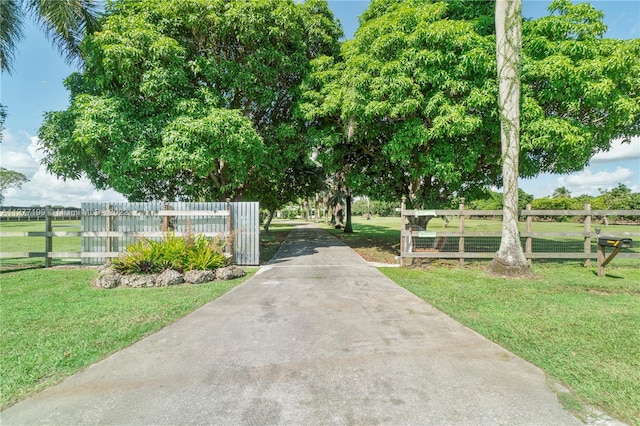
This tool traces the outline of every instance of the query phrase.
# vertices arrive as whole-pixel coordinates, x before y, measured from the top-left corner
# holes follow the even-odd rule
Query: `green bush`
[[[192,242],[187,252],[186,261],[186,270],[214,270],[226,264],[227,260],[222,251],[224,245],[223,241],[218,239],[210,240],[199,234]]]
[[[160,260],[158,253],[151,241],[143,240],[142,241],[129,245],[126,252],[112,262],[114,268],[123,273],[131,274],[132,273],[152,273],[160,271]]]
[[[189,270],[214,270],[227,264],[227,259],[222,252],[223,242],[218,239],[211,240],[201,235],[194,237],[178,237],[171,233],[167,233],[162,241],[156,241],[144,239],[127,247],[126,252],[113,261],[113,267],[124,274],[141,273],[153,273],[160,272],[166,269],[174,269],[182,272]]]

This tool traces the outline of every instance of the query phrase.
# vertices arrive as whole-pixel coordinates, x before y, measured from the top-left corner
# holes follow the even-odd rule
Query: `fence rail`
[[[84,264],[102,264],[108,259],[117,257],[131,244],[142,238],[149,239],[160,239],[170,232],[177,236],[200,235],[212,238],[222,238],[225,242],[225,251],[240,265],[259,265],[259,203],[167,203],[153,202],[151,203],[82,203],[81,232],[53,232],[52,219],[57,218],[54,210],[49,205],[44,210],[45,230],[25,232],[0,232],[0,237],[39,237],[45,239],[44,251],[0,251],[0,258],[44,258],[46,267],[51,266],[51,259],[81,259]],[[81,237],[81,251],[53,251],[53,237]]]
[[[482,218],[491,217],[500,218],[503,214],[503,210],[466,210],[463,201],[458,209],[432,210],[406,209],[404,199],[401,206],[401,224],[400,259],[401,265],[406,265],[410,259],[457,259],[462,266],[466,259],[493,259],[499,247],[501,232],[485,231],[474,231],[465,229],[465,218],[478,217]],[[580,259],[585,261],[585,265],[589,266],[591,260],[598,259],[596,243],[601,229],[592,226],[592,218],[598,217],[605,218],[615,216],[634,217],[640,220],[640,210],[592,210],[588,203],[583,210],[532,210],[529,204],[526,209],[519,212],[525,229],[520,234],[526,259]],[[533,231],[534,223],[534,217],[572,216],[582,218],[584,229],[579,232],[561,232]],[[445,217],[448,223],[453,223],[451,217],[458,217],[458,230],[431,231],[420,225],[418,218],[426,218],[421,221],[428,223],[430,218]],[[636,252],[619,253],[618,258],[640,259],[640,253]],[[640,232],[623,232],[620,237],[640,237]],[[549,250],[548,239],[552,239],[555,246],[562,246],[562,250]],[[605,232],[601,236],[609,235]]]

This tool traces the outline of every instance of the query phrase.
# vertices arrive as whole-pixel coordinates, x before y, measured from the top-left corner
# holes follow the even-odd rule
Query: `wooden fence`
[[[503,214],[503,210],[467,210],[462,202],[457,210],[406,210],[404,199],[401,206],[401,221],[400,262],[403,266],[408,264],[411,259],[457,259],[462,266],[466,259],[493,259],[499,247],[501,232],[471,231],[465,228],[465,218],[480,217],[494,217],[500,219]],[[583,210],[532,210],[529,204],[525,210],[520,211],[520,217],[524,219],[524,231],[520,232],[526,259],[571,259],[584,260],[586,266],[590,266],[590,260],[599,258],[596,247],[598,236],[611,236],[608,232],[592,225],[592,218],[617,216],[636,217],[636,224],[640,218],[640,210],[592,210],[588,203]],[[533,230],[536,217],[559,217],[562,216],[581,217],[584,227],[582,232],[537,232]],[[412,224],[418,217],[444,217],[449,221],[457,216],[457,230],[433,232]],[[636,238],[635,244],[640,244],[640,232],[623,232],[623,235],[613,235],[619,237]],[[640,252],[627,252],[620,253],[617,258],[627,258],[640,259]],[[548,244],[541,244],[550,240],[557,242],[553,245],[559,249],[548,252]]]
[[[225,252],[232,256],[237,265],[259,265],[259,206],[257,202],[209,203],[175,203],[149,202],[147,203],[83,203],[81,209],[81,232],[53,232],[52,223],[53,214],[45,214],[45,232],[0,232],[0,237],[13,237],[20,236],[45,238],[45,250],[41,252],[0,252],[0,258],[44,258],[46,267],[51,266],[51,260],[68,258],[81,259],[83,264],[100,264],[111,258],[118,257],[128,245],[142,239],[161,239],[169,230],[177,236],[201,234],[207,237],[220,238],[225,241]],[[54,237],[81,237],[81,252],[56,252],[52,250]],[[51,213],[52,209],[47,205],[46,212]]]

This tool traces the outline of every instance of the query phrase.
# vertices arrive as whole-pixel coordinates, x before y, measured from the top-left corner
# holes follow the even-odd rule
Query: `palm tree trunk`
[[[530,273],[521,245],[518,227],[518,183],[519,167],[518,163],[519,149],[520,117],[520,65],[522,26],[521,0],[497,0],[495,17],[496,31],[496,45],[499,91],[499,109],[501,125],[501,143],[503,167],[503,182],[504,200],[502,230],[500,247],[489,267],[489,271],[496,274],[510,276],[522,276]]]

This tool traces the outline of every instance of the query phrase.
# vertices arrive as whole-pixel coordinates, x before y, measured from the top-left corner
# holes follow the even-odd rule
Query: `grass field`
[[[572,392],[559,395],[566,407],[579,412],[583,404],[595,406],[615,417],[632,425],[640,425],[640,303],[640,261],[628,258],[622,266],[617,258],[607,268],[607,277],[597,278],[596,267],[586,268],[577,263],[534,263],[532,270],[537,278],[519,280],[490,277],[483,270],[485,263],[477,262],[466,268],[459,268],[445,262],[435,261],[420,268],[380,268],[383,273],[400,285],[462,323],[541,368],[554,380],[566,385]],[[399,218],[377,218],[370,221],[356,218],[354,224],[355,233],[350,235],[334,229],[329,230],[369,260],[392,263],[399,247]],[[540,223],[545,232],[553,232],[559,224]],[[476,226],[489,226],[486,222]]]
[[[18,237],[0,237],[0,251],[5,252],[45,252],[45,237],[28,237],[20,236]],[[21,221],[19,222],[0,222],[0,232],[45,232],[45,221]],[[53,251],[62,252],[81,252],[81,237],[55,237],[52,239]],[[44,265],[44,258],[5,258],[0,260],[0,268],[7,269],[7,267]],[[80,220],[56,220],[52,221],[52,232],[80,232]],[[79,259],[53,259],[53,265],[80,264]]]
[[[387,263],[399,263],[396,259],[400,252],[400,217],[373,217],[370,221],[356,216],[353,220],[354,234],[345,234],[343,230],[325,226],[327,230],[357,250],[361,256],[369,261]],[[583,240],[579,238],[561,238],[534,238],[534,251],[563,252],[583,252]],[[580,233],[584,231],[584,225],[580,223],[563,222],[534,222],[532,226],[533,232],[575,232]],[[500,237],[483,238],[477,237],[465,237],[466,251],[477,251],[496,252],[499,246]],[[475,220],[465,219],[465,232],[501,232],[501,222],[496,220]],[[610,225],[606,227],[602,226],[602,234],[618,235],[623,236],[629,233],[640,233],[640,225]],[[445,221],[436,217],[429,222],[427,229],[431,231],[437,231],[456,232],[458,224],[451,221],[447,227]],[[625,259],[619,256],[607,266],[607,274],[619,266],[627,267],[640,266],[640,259]],[[454,247],[453,251],[457,251],[457,238],[447,238],[447,247]],[[640,239],[636,239],[633,249],[627,251],[640,252]],[[559,261],[550,259],[540,259],[532,261],[539,264]],[[581,264],[583,259],[561,261],[562,263]],[[596,238],[592,238],[592,253],[596,253]],[[593,260],[592,265],[595,270],[596,264]],[[520,223],[522,231],[525,225]],[[475,263],[484,261],[466,261]]]

